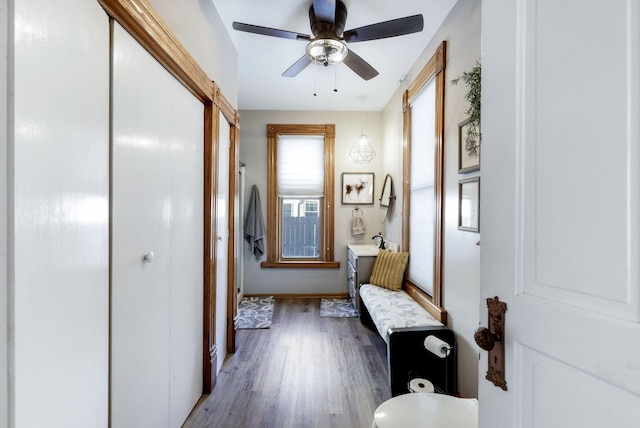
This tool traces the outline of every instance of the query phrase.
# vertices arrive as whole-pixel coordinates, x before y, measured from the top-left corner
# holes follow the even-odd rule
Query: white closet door
[[[5,353],[0,359],[0,373],[7,374],[5,363],[9,360],[9,406],[0,403],[0,426],[6,426],[7,412],[14,428],[107,427],[108,405],[109,288],[109,105],[108,18],[97,2],[21,0],[9,2],[9,67],[13,82],[8,91],[9,99],[1,95],[3,113],[9,113],[10,132],[0,123],[2,146],[8,136],[10,152],[7,169],[0,167],[0,173],[9,190],[9,234],[0,236],[9,240],[9,275],[0,278],[0,289],[9,291],[8,307],[0,307],[1,326],[10,328],[9,340],[0,347]],[[7,39],[0,36],[1,49],[6,55]],[[0,5],[0,15],[7,17],[6,1]],[[0,384],[7,385],[8,377],[3,377]],[[5,20],[0,32],[7,33]],[[8,60],[4,54],[0,62]]]
[[[170,415],[171,427],[180,427],[202,394],[203,370],[203,263],[204,179],[204,106],[182,88],[182,97],[172,99],[174,111],[173,117],[171,153],[171,225],[170,232],[171,254],[170,268],[171,292],[171,327],[170,348],[171,356],[170,379]]]
[[[150,426],[157,427],[180,426],[200,395],[202,379],[202,244],[203,106],[116,23],[113,38],[113,101],[112,220],[111,407],[112,427]]]
[[[227,352],[227,315],[227,307],[228,255],[229,221],[228,213],[229,199],[229,172],[230,126],[223,115],[219,112],[219,152],[218,171],[217,220],[216,281],[216,338],[218,361],[217,371],[219,372]]]

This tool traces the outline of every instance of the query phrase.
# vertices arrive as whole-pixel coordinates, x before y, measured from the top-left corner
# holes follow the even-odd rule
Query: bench
[[[443,324],[434,318],[431,314],[412,298],[403,290],[399,291],[394,291],[371,284],[362,284],[360,290],[361,308],[364,306],[366,310],[361,311],[361,318],[365,321],[371,320],[384,340],[388,344],[389,329],[394,328],[431,326],[443,326]]]
[[[432,382],[437,391],[453,395],[457,394],[457,347],[453,331],[447,328],[409,295],[404,290],[394,291],[371,284],[361,284],[359,291],[361,306],[360,319],[365,324],[373,324],[387,345],[388,369],[389,382],[392,396],[396,396],[407,392],[407,385],[410,380],[417,377],[426,378]],[[431,335],[435,336],[451,345],[452,353],[446,358],[441,358],[426,350],[424,343],[426,337]]]

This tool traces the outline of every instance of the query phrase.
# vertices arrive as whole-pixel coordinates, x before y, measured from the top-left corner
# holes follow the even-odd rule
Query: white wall
[[[382,168],[385,175],[390,174],[393,179],[396,199],[393,205],[389,207],[388,213],[384,219],[384,235],[387,239],[402,245],[402,211],[403,197],[402,193],[403,185],[403,139],[402,130],[403,124],[402,101],[402,93],[406,88],[406,79],[394,94],[385,107],[382,113],[383,130],[384,134],[383,157],[383,164]]]
[[[371,237],[381,229],[382,215],[378,202],[384,176],[381,171],[382,159],[381,150],[382,133],[381,112],[325,112],[257,111],[241,111],[242,125],[240,135],[240,160],[246,164],[246,195],[247,201],[253,184],[257,185],[260,193],[265,223],[267,206],[267,145],[266,124],[336,124],[335,161],[335,234],[334,238],[335,260],[341,263],[340,269],[261,269],[259,261],[245,251],[245,294],[330,294],[347,293],[346,245],[350,243],[372,243]],[[341,176],[343,172],[375,172],[374,205],[362,205],[365,215],[367,232],[362,240],[355,240],[350,233],[351,216],[354,205],[341,205]],[[348,155],[350,149],[357,140],[363,128],[364,120],[364,129],[378,154],[370,164],[359,165],[352,162]]]
[[[458,179],[480,175],[480,172],[461,175],[457,173],[458,145],[458,123],[466,119],[465,111],[468,107],[464,100],[465,88],[463,84],[453,85],[449,82],[471,68],[480,57],[481,3],[474,0],[459,0],[408,75],[401,88],[391,99],[383,111],[385,146],[385,157],[384,168],[393,172],[398,197],[393,220],[386,223],[386,232],[389,238],[401,242],[402,234],[402,188],[401,184],[402,172],[401,149],[398,145],[401,133],[401,118],[399,114],[401,107],[401,93],[412,82],[443,40],[447,40],[447,52],[445,102],[445,199],[444,261],[443,274],[444,287],[443,296],[444,306],[448,313],[448,326],[456,332],[459,350],[458,361],[460,393],[468,397],[477,397],[478,379],[478,349],[473,340],[473,333],[479,322],[480,247],[475,244],[481,239],[479,234],[458,230]]]
[[[181,0],[177,2],[173,0],[148,0],[151,4],[194,58],[207,74],[221,89],[222,93],[231,104],[237,107],[238,78],[237,61],[237,53],[227,32],[211,0]]]

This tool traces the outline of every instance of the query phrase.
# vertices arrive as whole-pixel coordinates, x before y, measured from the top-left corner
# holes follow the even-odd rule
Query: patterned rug
[[[266,297],[246,297],[241,300],[238,306],[238,329],[266,329],[271,326],[275,300],[274,296],[270,296]]]
[[[350,318],[357,317],[358,315],[351,299],[321,299],[320,308],[320,317],[345,318]]]

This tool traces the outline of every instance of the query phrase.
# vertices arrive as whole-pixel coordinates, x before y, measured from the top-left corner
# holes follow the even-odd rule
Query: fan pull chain
[[[334,93],[336,93],[338,92],[337,85],[337,65],[338,64],[334,65],[334,90],[333,88]]]
[[[314,63],[314,94],[313,92],[314,97],[317,97],[317,64]]]

